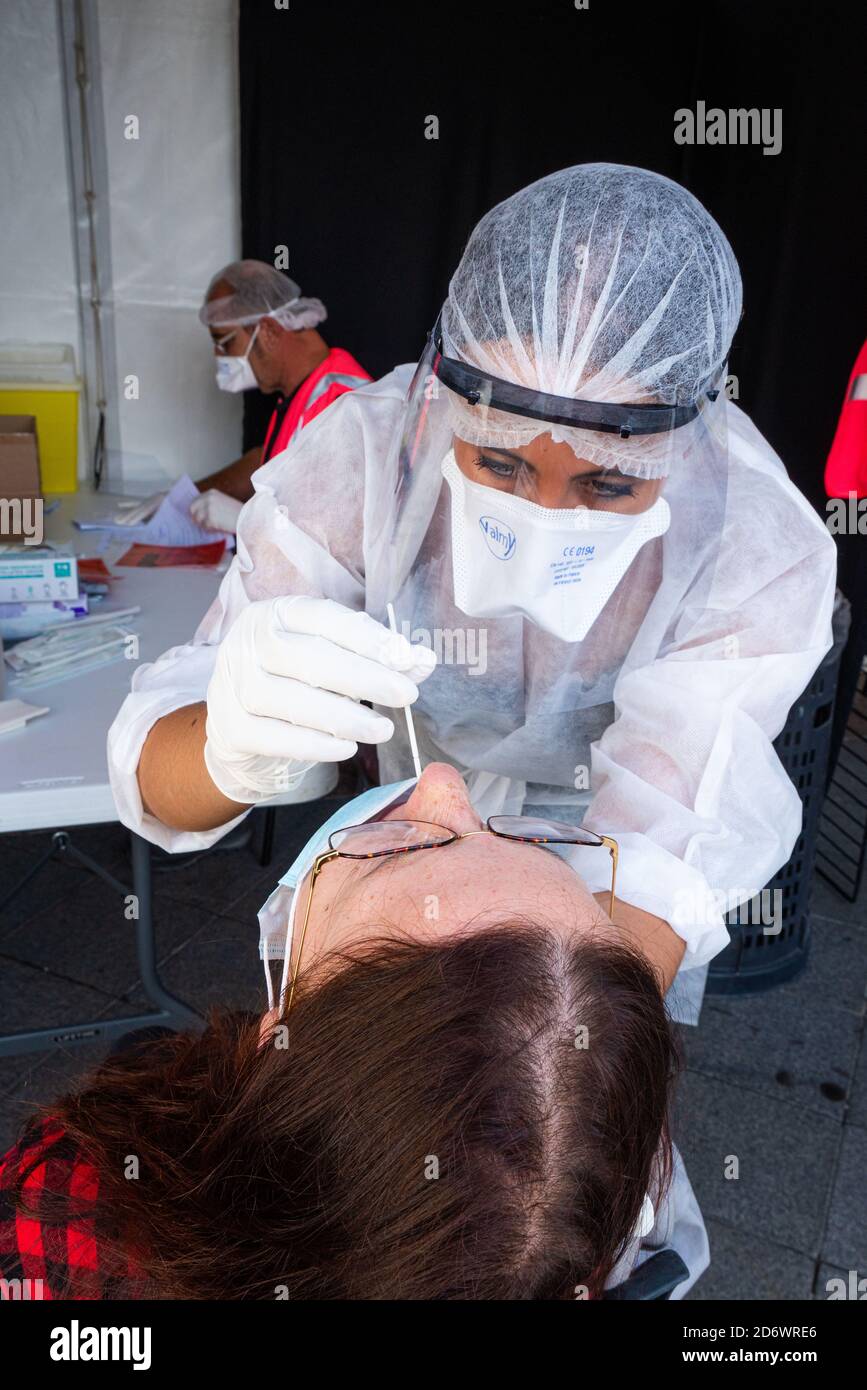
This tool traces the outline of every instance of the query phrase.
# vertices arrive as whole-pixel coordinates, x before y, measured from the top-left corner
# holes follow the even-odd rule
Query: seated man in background
[[[302,297],[298,284],[267,263],[250,259],[230,263],[212,277],[198,318],[208,328],[215,350],[217,387],[232,393],[258,387],[265,394],[278,394],[263,444],[247,450],[240,458],[195,483],[202,495],[190,508],[195,521],[209,529],[234,532],[242,505],[253,496],[251,475],[274,455],[281,453],[304,427],[338,397],[372,379],[348,351],[329,346],[316,327],[328,316],[320,299]],[[161,493],[122,511],[117,519],[134,526],[148,519],[165,495]]]

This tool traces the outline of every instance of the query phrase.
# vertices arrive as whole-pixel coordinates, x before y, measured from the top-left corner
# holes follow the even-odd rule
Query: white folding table
[[[188,641],[216,594],[222,572],[203,568],[137,569],[121,567],[110,598],[91,608],[93,613],[141,605],[141,612],[132,620],[140,637],[138,662],[121,659],[97,670],[57,683],[24,690],[8,673],[4,698],[18,697],[50,709],[18,731],[0,735],[0,833],[52,828],[56,835],[42,863],[54,852],[68,853],[123,894],[134,893],[138,900],[138,918],[133,922],[143,989],[155,1013],[0,1035],[0,1057],[113,1038],[142,1027],[165,1024],[177,1027],[201,1026],[200,1015],[165,990],[157,970],[153,916],[151,846],[141,837],[132,833],[133,886],[126,886],[74,846],[69,834],[70,827],[119,820],[108,778],[106,746],[107,732],[127,692],[135,665],[151,661],[170,647]],[[46,540],[71,542],[79,555],[98,553],[104,532],[78,532],[71,521],[106,512],[121,499],[85,491],[59,498],[60,506],[45,519]],[[336,765],[320,765],[294,791],[273,800],[272,805],[310,801],[331,792],[338,778]],[[130,542],[112,542],[102,557],[111,565]],[[38,869],[37,865],[4,901],[16,896]]]

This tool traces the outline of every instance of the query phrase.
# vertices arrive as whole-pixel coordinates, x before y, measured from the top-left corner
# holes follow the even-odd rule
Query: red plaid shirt
[[[93,1300],[146,1297],[133,1265],[129,1262],[118,1272],[116,1259],[110,1260],[98,1233],[96,1212],[99,1189],[98,1171],[84,1158],[57,1122],[39,1118],[28,1125],[17,1144],[0,1160],[0,1299]],[[73,1210],[70,1221],[54,1224],[16,1211],[16,1182],[19,1171],[28,1171],[22,1189],[28,1196],[49,1193],[57,1200],[67,1197]]]

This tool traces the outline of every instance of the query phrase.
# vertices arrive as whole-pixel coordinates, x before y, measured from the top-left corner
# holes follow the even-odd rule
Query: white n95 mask
[[[669,504],[661,497],[647,510],[635,515],[587,508],[551,509],[466,479],[450,449],[441,467],[450,489],[454,596],[456,605],[470,617],[522,616],[563,641],[582,641],[643,544],[666,532],[670,524]]]
[[[249,361],[249,356],[259,330],[259,325],[257,324],[244,355],[217,357],[215,365],[216,371],[216,382],[219,389],[231,393],[236,393],[258,387],[258,382]]]

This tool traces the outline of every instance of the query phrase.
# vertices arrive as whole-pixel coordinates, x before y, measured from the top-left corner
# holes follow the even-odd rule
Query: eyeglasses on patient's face
[[[292,1004],[302,956],[316,881],[324,865],[333,859],[370,860],[397,855],[444,848],[454,843],[477,835],[490,834],[510,841],[539,846],[569,845],[607,850],[611,860],[611,883],[608,913],[613,919],[618,852],[617,842],[570,824],[534,817],[501,815],[488,818],[485,828],[459,833],[439,824],[416,820],[385,820],[344,827],[329,835],[329,848],[317,857],[313,864],[299,945],[288,998],[287,1013]]]

